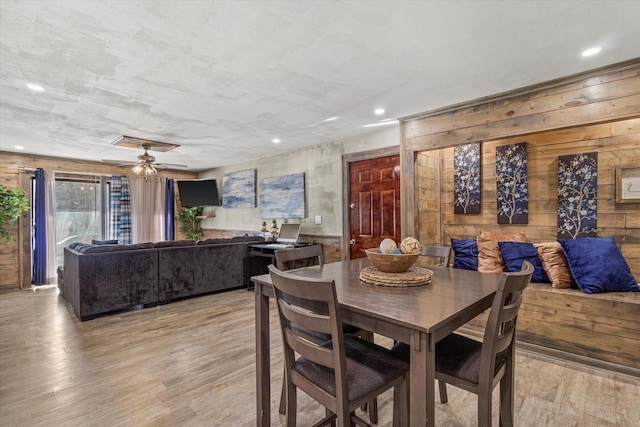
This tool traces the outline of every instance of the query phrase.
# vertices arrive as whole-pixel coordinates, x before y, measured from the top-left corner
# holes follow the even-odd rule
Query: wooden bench
[[[626,292],[594,294],[586,294],[578,289],[554,289],[548,284],[532,283],[524,292],[524,298],[518,318],[517,335],[518,344],[525,348],[529,347],[556,356],[634,375],[640,377],[640,293]],[[467,328],[476,334],[483,330],[488,312],[471,321]]]

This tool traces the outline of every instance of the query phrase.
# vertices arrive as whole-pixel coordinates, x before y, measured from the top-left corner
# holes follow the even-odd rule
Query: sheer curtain
[[[129,182],[131,194],[131,217],[133,242],[137,243],[162,241],[165,237],[165,198],[166,178],[158,177],[145,177],[129,176]]]

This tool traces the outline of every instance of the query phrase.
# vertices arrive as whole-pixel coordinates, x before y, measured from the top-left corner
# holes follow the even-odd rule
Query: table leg
[[[259,427],[266,427],[270,426],[270,347],[269,324],[269,300],[268,296],[263,294],[263,286],[257,282],[255,285],[255,325],[256,365],[256,394],[257,412],[256,425]]]
[[[430,342],[430,336],[424,333],[414,332],[411,339],[410,380],[410,424],[412,427],[419,426],[435,426],[434,414],[435,410],[435,352],[434,344]]]

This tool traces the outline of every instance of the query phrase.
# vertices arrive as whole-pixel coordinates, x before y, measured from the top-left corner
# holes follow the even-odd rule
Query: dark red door
[[[401,236],[400,223],[400,176],[399,155],[384,157],[349,163],[349,213],[350,235],[350,259],[365,257],[365,249],[377,247],[384,238],[390,238],[398,242]]]

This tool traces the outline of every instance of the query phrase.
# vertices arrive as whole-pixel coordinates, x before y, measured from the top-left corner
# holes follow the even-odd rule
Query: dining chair
[[[514,426],[514,387],[515,333],[517,317],[522,300],[522,292],[528,286],[534,269],[531,263],[525,261],[520,272],[502,273],[498,289],[495,295],[486,325],[482,342],[453,333],[436,343],[435,352],[436,378],[439,382],[440,403],[446,403],[448,399],[446,387],[447,383],[478,395],[478,426],[490,427],[492,423],[492,391],[500,383],[500,397],[499,412],[500,426]],[[407,344],[398,343],[392,349],[409,361],[410,348]]]
[[[446,267],[450,264],[449,263],[451,248],[450,246],[443,246],[421,245],[420,256],[427,256],[441,259],[437,265],[442,265]]]
[[[286,385],[286,426],[291,427],[296,425],[297,388],[301,390],[322,404],[327,409],[327,416],[314,426],[334,425],[337,421],[338,427],[347,427],[355,423],[361,426],[372,426],[354,413],[356,409],[392,387],[398,406],[394,407],[394,425],[400,418],[407,419],[406,407],[409,363],[388,349],[354,335],[344,334],[334,280],[308,278],[281,271],[270,264],[269,269],[272,280],[280,321],[284,349]],[[295,325],[329,335],[331,340],[321,344],[308,341]]]
[[[297,248],[278,250],[274,251],[276,262],[276,266],[280,271],[284,271],[316,265],[322,266],[324,264],[323,249],[322,245],[311,245]],[[307,339],[317,344],[321,344],[331,339],[330,335],[313,331],[298,327],[298,332]],[[343,333],[356,335],[369,341],[374,342],[373,333],[344,323],[343,328]],[[370,420],[374,424],[378,423],[377,404],[377,400],[375,398],[367,404]],[[286,410],[285,401],[285,388],[286,380],[283,380],[283,384],[279,409],[279,413],[285,414]]]

